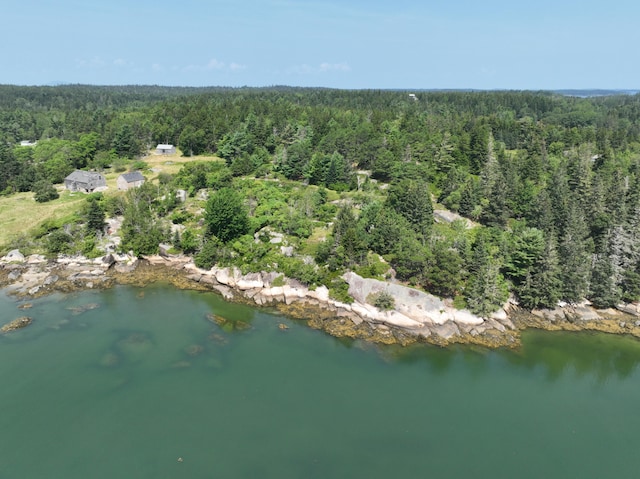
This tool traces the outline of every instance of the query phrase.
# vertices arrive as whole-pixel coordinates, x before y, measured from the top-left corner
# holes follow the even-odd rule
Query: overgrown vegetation
[[[482,315],[488,315],[512,294],[527,308],[554,307],[558,301],[579,302],[586,298],[602,308],[640,299],[640,97],[627,95],[593,98],[576,98],[541,92],[421,92],[415,102],[406,92],[299,89],[178,89],[154,87],[28,87],[0,86],[0,193],[12,198],[31,190],[36,200],[52,206],[70,199],[55,199],[56,187],[73,168],[122,170],[145,166],[142,155],[157,143],[176,143],[190,160],[175,174],[161,174],[154,183],[126,194],[89,199],[78,213],[29,236],[16,236],[11,246],[57,253],[87,252],[95,255],[103,245],[105,215],[122,215],[121,248],[141,255],[156,252],[161,242],[194,256],[198,266],[235,265],[245,271],[277,271],[312,287],[325,284],[334,298],[349,299],[339,275],[348,270],[379,279],[394,279],[455,300]],[[480,225],[469,229],[464,221],[434,224],[434,207],[444,207]],[[188,200],[182,205],[175,195],[178,188],[187,191]],[[199,154],[217,155],[218,160],[201,161]],[[35,146],[19,146],[20,140],[38,140]]]

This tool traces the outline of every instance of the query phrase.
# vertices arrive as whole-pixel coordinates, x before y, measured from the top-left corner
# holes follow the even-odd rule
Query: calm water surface
[[[640,435],[640,341],[607,335],[528,333],[520,352],[494,351],[464,347],[445,349],[427,346],[408,348],[379,348],[359,342],[344,342],[268,311],[224,303],[218,296],[157,286],[140,289],[120,287],[109,291],[54,296],[36,301],[31,310],[20,312],[16,300],[0,295],[1,324],[26,313],[36,319],[31,327],[0,337],[0,478],[282,478],[571,478],[638,478]],[[205,319],[210,312],[240,323],[222,327]],[[287,332],[277,329],[281,321],[291,327]]]

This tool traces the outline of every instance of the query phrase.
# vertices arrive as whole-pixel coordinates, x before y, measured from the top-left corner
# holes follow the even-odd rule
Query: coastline
[[[227,300],[258,306],[269,306],[292,318],[305,320],[308,326],[334,336],[366,340],[374,343],[407,345],[415,343],[428,343],[444,347],[454,344],[468,344],[494,348],[519,348],[520,333],[527,329],[540,329],[552,331],[596,331],[614,334],[625,334],[640,338],[640,312],[635,305],[622,305],[616,310],[597,310],[585,305],[568,305],[552,310],[527,312],[510,303],[489,318],[481,318],[465,310],[457,310],[448,302],[429,294],[401,285],[364,278],[349,272],[343,277],[349,285],[349,294],[355,299],[351,305],[330,299],[328,289],[323,286],[311,289],[295,280],[283,278],[281,274],[264,272],[243,274],[236,268],[214,268],[207,270],[198,269],[188,256],[150,256],[139,259],[129,255],[109,255],[94,259],[61,256],[56,259],[48,259],[40,255],[23,256],[14,251],[0,259],[0,288],[23,301],[57,292],[68,292],[112,287],[116,285],[133,285],[142,287],[155,282],[164,282],[181,289],[218,292]],[[367,302],[367,297],[381,291],[389,292],[395,299],[395,309],[382,312]]]

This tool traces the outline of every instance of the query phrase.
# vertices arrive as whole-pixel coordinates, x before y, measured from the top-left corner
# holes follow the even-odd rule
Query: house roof
[[[88,183],[93,180],[100,179],[103,177],[98,173],[79,170],[76,170],[66,177],[65,180],[67,180],[84,183]]]
[[[157,149],[170,149],[174,148],[174,146],[170,144],[158,144],[157,147]]]
[[[145,179],[143,175],[142,175],[140,171],[132,171],[134,172],[130,172],[122,174],[121,176],[127,183],[131,183],[139,181],[144,181]]]

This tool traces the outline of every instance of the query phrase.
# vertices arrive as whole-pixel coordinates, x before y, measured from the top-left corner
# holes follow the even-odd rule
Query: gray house
[[[156,148],[156,154],[167,155],[175,155],[176,153],[176,148],[174,145],[168,144],[158,144]]]
[[[141,186],[145,181],[144,177],[140,171],[132,171],[134,172],[125,173],[121,175],[117,178],[117,186],[118,190],[128,190],[128,189]]]
[[[86,193],[90,193],[99,188],[106,188],[106,179],[101,173],[77,170],[65,178],[64,183],[66,189],[73,192],[78,191]]]

